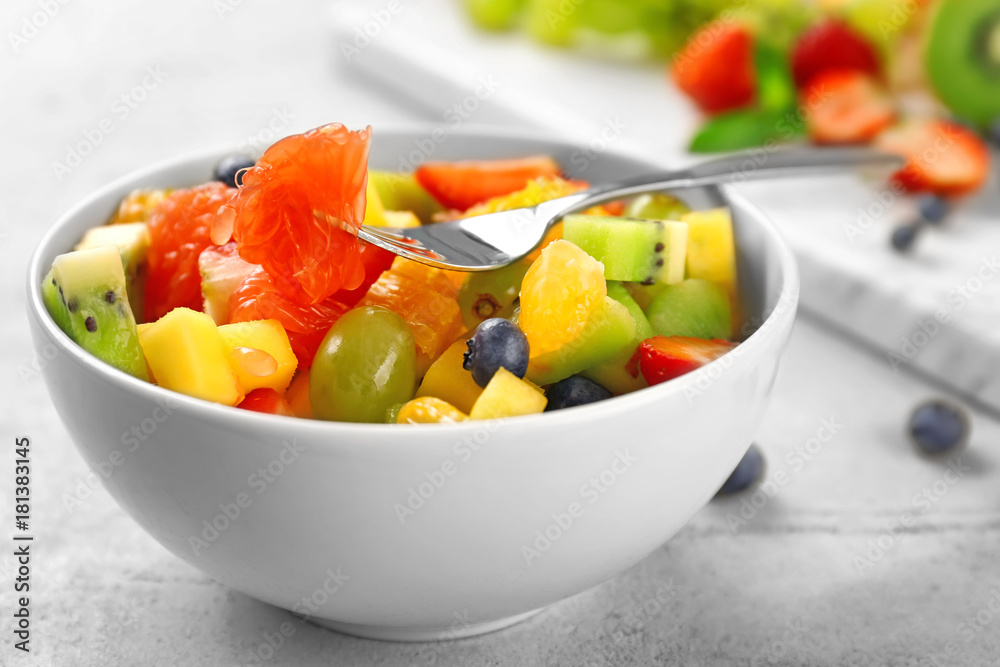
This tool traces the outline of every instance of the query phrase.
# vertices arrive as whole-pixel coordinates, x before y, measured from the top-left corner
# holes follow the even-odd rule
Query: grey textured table
[[[902,436],[902,424],[915,401],[942,391],[909,374],[893,372],[884,358],[804,317],[797,325],[759,440],[768,460],[767,483],[755,494],[709,504],[677,536],[629,572],[506,631],[475,639],[439,644],[394,644],[355,639],[299,623],[284,612],[222,587],[170,555],[142,532],[89,477],[48,399],[29,341],[23,311],[25,257],[55,218],[96,187],[149,162],[208,145],[245,141],[267,144],[269,131],[284,135],[336,119],[354,125],[423,118],[371,92],[352,79],[324,25],[325,6],[258,0],[160,4],[80,1],[65,4],[29,39],[0,48],[0,82],[7,95],[0,117],[5,160],[0,186],[0,268],[6,317],[1,320],[3,441],[25,434],[32,436],[35,552],[32,575],[33,651],[27,656],[11,647],[14,561],[7,546],[0,557],[0,665],[468,665],[936,665],[996,665],[1000,649],[1000,421],[975,411],[971,448],[952,460],[934,461],[916,456]],[[6,4],[2,26],[19,36],[40,6],[32,1]],[[3,456],[1,525],[11,526],[11,455]],[[57,167],[82,141],[94,145],[67,173]],[[285,622],[296,631],[275,650],[268,645]]]

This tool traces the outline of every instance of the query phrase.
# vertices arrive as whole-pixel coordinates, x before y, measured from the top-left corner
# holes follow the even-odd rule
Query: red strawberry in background
[[[755,98],[756,77],[753,64],[753,37],[747,28],[739,24],[715,21],[706,25],[692,36],[673,62],[671,73],[676,83],[705,113],[714,114],[746,106]]]
[[[794,46],[791,58],[793,78],[798,88],[803,88],[817,75],[826,70],[833,69],[858,70],[877,78],[881,77],[882,71],[879,57],[874,47],[865,39],[844,22],[834,19],[826,19],[803,32]]]
[[[449,162],[427,162],[417,168],[414,175],[421,186],[446,208],[463,211],[478,203],[514,192],[525,187],[528,181],[538,178],[560,176],[560,167],[550,156],[533,156],[524,158],[493,160]]]
[[[896,110],[892,98],[881,84],[871,76],[861,71],[833,69],[824,71],[813,77],[800,96],[810,136],[814,142],[822,144],[842,144],[867,143],[893,122],[896,116]]]
[[[921,120],[907,122],[882,133],[876,140],[876,146],[883,150],[901,155],[907,159],[906,165],[892,178],[909,192],[921,192],[928,191],[941,196],[956,196],[970,193],[978,189],[988,177],[990,166],[989,151],[984,141],[978,134],[959,124],[942,120]]]
[[[736,347],[735,343],[718,339],[704,339],[675,336],[655,336],[643,341],[638,349],[639,365],[643,376],[649,385],[659,384],[694,370],[714,360]]]

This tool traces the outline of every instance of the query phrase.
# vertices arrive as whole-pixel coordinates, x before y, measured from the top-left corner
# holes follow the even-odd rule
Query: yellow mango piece
[[[270,319],[229,324],[218,327],[218,332],[230,356],[233,368],[242,388],[246,392],[259,388],[270,388],[282,394],[288,387],[297,366],[297,359],[292,350],[287,334],[282,326],[277,320]],[[272,357],[276,363],[270,366],[258,361],[255,368],[240,360],[248,355],[241,354],[243,348],[263,351]]]
[[[237,405],[244,396],[232,367],[229,355],[213,320],[208,315],[185,308],[176,308],[153,323],[143,326],[138,333],[139,341],[149,367],[159,386],[191,396],[228,405]]]
[[[430,396],[446,401],[462,412],[468,414],[483,391],[474,381],[470,372],[462,367],[464,353],[468,349],[464,338],[450,345],[428,369],[416,393],[417,398]]]
[[[698,278],[719,284],[727,289],[732,296],[736,294],[737,275],[734,237],[731,215],[727,207],[709,210],[693,211],[682,216],[682,221],[688,223],[688,241],[686,266],[687,278]]]
[[[446,401],[433,397],[428,396],[413,399],[404,404],[399,410],[396,422],[400,424],[456,423],[469,420],[468,416]]]
[[[421,226],[421,222],[414,212],[410,211],[395,211],[383,210],[383,218],[385,222],[385,226],[396,228],[411,228]]]
[[[494,375],[475,403],[470,413],[470,419],[478,420],[502,418],[539,413],[543,412],[548,400],[537,387],[519,378],[501,367]]]
[[[295,416],[302,418],[313,418],[310,399],[309,386],[310,369],[305,369],[296,376],[289,386],[285,394],[286,399],[294,412]]]
[[[370,226],[381,227],[392,226],[386,221],[385,210],[377,190],[371,178],[369,178],[367,183],[366,192],[366,207],[363,222],[363,224]]]

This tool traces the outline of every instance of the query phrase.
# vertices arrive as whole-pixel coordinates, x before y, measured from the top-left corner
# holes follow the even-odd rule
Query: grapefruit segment
[[[269,147],[255,165],[244,173],[242,184],[232,202],[221,213],[212,236],[217,239],[224,238],[230,227],[241,257],[248,262],[264,267],[276,288],[301,303],[317,305],[341,289],[351,290],[359,287],[366,276],[356,233],[363,221],[366,204],[367,167],[371,130],[351,131],[341,124],[329,124],[304,133],[283,138]]]

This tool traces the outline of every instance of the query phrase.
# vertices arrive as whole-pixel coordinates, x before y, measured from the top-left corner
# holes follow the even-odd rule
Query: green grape
[[[651,285],[643,285],[639,283],[630,282],[622,283],[635,302],[636,302],[644,312],[649,306],[667,287],[667,283],[655,283]]]
[[[511,28],[516,22],[522,10],[525,0],[463,0],[467,10],[478,26],[490,30],[505,30]]]
[[[580,5],[580,24],[607,33],[619,33],[642,29],[645,24],[643,8],[636,2],[621,2],[621,0],[590,0]]]
[[[816,20],[820,14],[818,9],[800,0],[755,0],[751,3],[740,2],[732,3],[737,6],[732,10],[732,19],[747,24],[756,36],[774,48],[784,51],[790,49],[804,29]]]
[[[571,0],[528,0],[526,10],[526,29],[531,36],[543,43],[558,46],[568,46],[573,43],[575,27],[578,21],[577,12],[582,0],[575,2]]]
[[[465,326],[471,330],[484,320],[495,317],[510,318],[514,311],[514,304],[518,297],[524,276],[531,264],[529,260],[522,260],[509,266],[496,270],[472,273],[459,291],[458,302],[461,309]]]
[[[918,13],[913,8],[912,0],[851,0],[842,9],[843,17],[847,22],[881,50],[883,55],[890,58],[894,56],[898,42],[905,33],[909,24]]]
[[[379,423],[384,421],[388,409],[413,398],[416,382],[416,349],[413,336],[407,323],[395,313],[382,307],[368,306],[353,309],[341,317],[328,332],[315,357],[310,376],[310,400],[315,418],[336,421]]]
[[[399,413],[404,404],[402,403],[397,403],[388,408],[385,413],[384,419],[384,423],[391,424],[396,424]]]
[[[624,217],[641,218],[655,220],[680,220],[682,215],[690,212],[690,208],[682,201],[670,195],[659,193],[647,193],[638,196],[629,201],[624,212]]]

